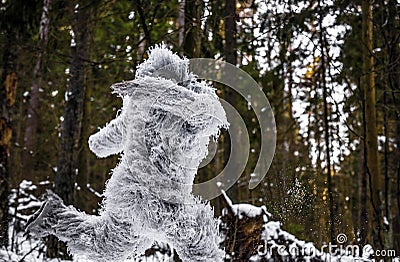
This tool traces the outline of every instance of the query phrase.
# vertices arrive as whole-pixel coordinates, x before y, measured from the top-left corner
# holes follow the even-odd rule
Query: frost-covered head
[[[178,83],[181,83],[189,79],[189,60],[185,58],[181,58],[176,54],[175,54],[164,45],[156,46],[148,51],[148,59],[138,66],[136,71],[135,78],[139,78],[147,76],[160,76],[174,81]]]
[[[150,77],[167,79],[176,83],[183,86],[187,85],[189,80],[194,79],[193,75],[189,73],[189,60],[185,58],[181,58],[170,50],[163,44],[161,44],[149,49],[148,54],[148,59],[146,60],[137,67],[135,76],[135,80],[142,79],[146,77]],[[112,85],[113,92],[118,94],[123,95],[131,93],[136,86],[135,81],[126,81]]]
[[[215,93],[214,89],[208,85],[198,84],[196,76],[189,71],[189,65],[190,61],[184,57],[182,58],[174,53],[163,44],[161,44],[149,49],[148,54],[148,59],[139,65],[138,65],[135,76],[135,80],[121,82],[112,85],[111,88],[113,92],[121,96],[132,94],[138,86],[138,81],[148,77],[167,80],[171,81],[180,86],[198,93]]]

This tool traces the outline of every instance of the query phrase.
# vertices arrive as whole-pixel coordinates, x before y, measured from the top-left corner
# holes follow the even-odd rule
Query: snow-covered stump
[[[297,239],[292,235],[282,229],[279,221],[270,221],[271,215],[267,210],[265,206],[258,207],[248,204],[234,204],[224,191],[223,194],[226,205],[222,212],[220,229],[225,241],[221,242],[226,252],[225,261],[272,261],[276,262],[283,261],[326,261],[318,256],[303,254],[292,255],[289,250],[295,246],[300,250],[306,243]]]
[[[222,245],[226,252],[225,261],[243,261],[262,262],[266,261],[271,262],[287,261],[330,262],[348,262],[359,261],[372,262],[371,254],[367,252],[361,252],[357,255],[349,254],[349,250],[344,247],[329,251],[318,249],[313,243],[300,240],[293,235],[282,229],[280,221],[271,221],[272,215],[267,211],[265,206],[258,207],[248,204],[233,204],[225,192],[223,194],[226,205],[222,212],[220,228],[223,239]],[[355,246],[347,246],[352,248]]]
[[[261,208],[246,204],[242,204],[234,205],[226,194],[227,193],[223,192],[226,207],[222,211],[220,230],[224,240],[222,243],[226,253],[225,261],[246,261],[251,257],[257,254],[259,247],[265,244],[261,237],[261,234],[263,230],[264,223],[268,218],[269,214],[263,206]]]
[[[225,113],[214,89],[204,82],[199,82],[194,75],[189,72],[189,61],[178,57],[163,46],[156,46],[149,54],[149,58],[138,67],[134,80],[112,85],[112,90],[123,98],[123,107],[119,115],[101,130],[89,138],[89,147],[99,158],[121,153],[121,159],[106,186],[100,216],[91,216],[77,210],[71,206],[65,206],[59,197],[49,191],[45,197],[48,201],[29,221],[27,230],[39,236],[54,235],[67,243],[70,254],[84,256],[97,261],[122,261],[127,258],[140,255],[156,241],[168,243],[175,249],[183,261],[222,261],[223,251],[219,249],[218,221],[213,217],[213,211],[210,205],[193,196],[192,187],[199,164],[208,152],[208,145],[210,138],[217,139],[220,128],[228,126]]]

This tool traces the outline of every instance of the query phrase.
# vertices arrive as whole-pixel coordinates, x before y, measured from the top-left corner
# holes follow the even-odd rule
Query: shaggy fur
[[[122,153],[121,161],[113,171],[113,175],[106,185],[100,216],[91,216],[78,211],[73,207],[64,205],[59,197],[49,191],[46,195],[47,202],[30,220],[27,230],[40,236],[51,234],[66,242],[72,255],[84,255],[96,261],[122,261],[129,257],[140,255],[156,241],[166,242],[173,246],[183,261],[222,261],[223,251],[218,249],[219,239],[216,220],[213,216],[213,211],[209,204],[203,202],[192,195],[192,187],[199,163],[206,156],[209,138],[217,139],[220,128],[228,126],[224,111],[213,88],[195,78],[188,70],[188,59],[181,59],[163,46],[158,46],[150,51],[149,58],[138,67],[134,80],[112,85],[112,90],[123,98],[123,107],[121,113],[97,133],[89,137],[89,147],[99,157],[106,157],[112,154]]]

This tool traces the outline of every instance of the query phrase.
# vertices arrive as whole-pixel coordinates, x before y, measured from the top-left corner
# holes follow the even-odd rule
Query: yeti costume
[[[121,158],[105,188],[102,206],[99,216],[88,215],[78,211],[72,206],[65,206],[57,195],[47,191],[45,197],[47,201],[38,212],[34,214],[28,223],[27,229],[30,233],[39,236],[53,235],[66,242],[70,253],[74,255],[83,255],[95,261],[122,261],[127,258],[141,255],[156,241],[169,243],[177,252],[183,261],[222,261],[223,251],[218,248],[219,241],[217,220],[213,216],[213,211],[209,204],[202,202],[192,194],[192,187],[199,163],[207,155],[209,138],[217,139],[220,129],[228,126],[225,113],[213,88],[203,82],[199,82],[193,74],[189,73],[189,61],[178,57],[162,45],[150,50],[148,59],[137,68],[135,79],[112,85],[113,92],[122,97],[123,107],[119,115],[98,132],[89,138],[89,148],[99,157],[106,157],[113,154],[121,153]]]

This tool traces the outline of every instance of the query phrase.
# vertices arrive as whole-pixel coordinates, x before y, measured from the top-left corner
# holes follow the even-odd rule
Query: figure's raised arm
[[[115,154],[120,153],[123,149],[123,142],[126,130],[125,117],[125,113],[122,109],[122,113],[97,132],[89,137],[89,147],[91,151],[99,157],[103,158]],[[126,106],[126,102],[124,100],[124,107]]]

